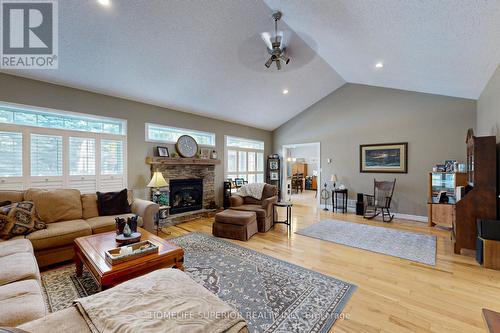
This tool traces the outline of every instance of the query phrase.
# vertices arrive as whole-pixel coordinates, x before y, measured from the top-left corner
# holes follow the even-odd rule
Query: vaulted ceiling
[[[274,129],[347,82],[358,83],[474,99],[478,97],[500,61],[500,0],[317,0],[312,1],[294,0],[212,0],[208,1],[134,0],[111,0],[111,7],[102,7],[96,0],[59,0],[59,70],[3,71],[13,74],[235,122],[270,130]],[[263,67],[268,55],[259,34],[272,28],[271,12],[278,8],[285,14],[280,28],[288,33],[290,62],[282,71]],[[374,67],[377,61],[385,64],[381,70]],[[289,94],[281,94],[285,88]]]

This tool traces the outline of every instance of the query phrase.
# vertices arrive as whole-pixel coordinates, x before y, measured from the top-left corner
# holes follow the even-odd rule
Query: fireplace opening
[[[203,179],[177,179],[175,180],[170,180],[169,184],[170,192],[170,215],[191,211],[203,209]]]

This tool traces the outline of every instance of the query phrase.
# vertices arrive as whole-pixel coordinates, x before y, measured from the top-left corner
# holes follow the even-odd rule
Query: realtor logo
[[[1,37],[1,50],[0,54],[1,58],[0,67],[11,69],[56,69],[58,66],[58,27],[57,0],[0,0],[0,17],[2,30]]]

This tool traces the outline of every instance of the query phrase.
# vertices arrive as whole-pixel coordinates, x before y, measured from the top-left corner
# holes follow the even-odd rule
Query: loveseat
[[[258,232],[266,232],[274,225],[273,206],[278,200],[278,189],[275,185],[265,184],[262,193],[262,198],[259,200],[250,196],[241,196],[234,193],[230,198],[230,209],[234,210],[255,212],[257,216]]]
[[[73,241],[78,237],[115,230],[115,217],[119,216],[126,218],[135,215],[139,215],[138,225],[149,231],[153,231],[155,216],[158,211],[158,205],[150,201],[129,198],[132,213],[128,214],[105,216],[99,216],[99,212],[96,194],[82,194],[76,189],[59,189],[51,190],[29,189],[25,191],[0,191],[0,202],[7,201],[14,203],[22,201],[30,201],[34,203],[37,217],[46,223],[47,228],[34,231],[24,236],[17,236],[13,239],[21,239],[25,238],[31,241],[38,264],[42,267],[72,259],[74,254],[73,247]]]

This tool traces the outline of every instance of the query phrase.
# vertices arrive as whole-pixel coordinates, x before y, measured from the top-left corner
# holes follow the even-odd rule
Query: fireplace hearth
[[[172,179],[169,181],[170,195],[170,214],[172,215],[192,211],[203,209],[203,179]]]

